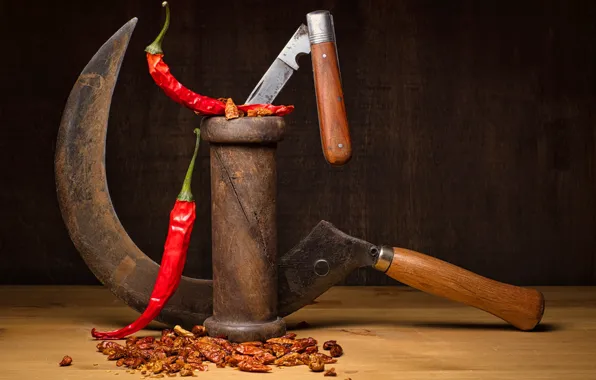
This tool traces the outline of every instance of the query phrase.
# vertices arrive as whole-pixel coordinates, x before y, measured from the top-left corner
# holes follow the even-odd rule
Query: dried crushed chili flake
[[[279,358],[274,361],[274,364],[278,366],[294,366],[303,365],[305,364],[301,358],[301,354],[294,352],[287,354]]]
[[[300,339],[295,340],[291,347],[290,346],[290,351],[295,352],[304,352],[308,347],[315,346],[317,345],[317,341],[314,339],[310,337],[306,338]]]
[[[333,357],[340,357],[343,353],[343,349],[340,345],[336,344],[330,348],[330,355]]]
[[[272,338],[265,341],[268,343],[287,345],[291,345],[290,346],[294,344],[294,339],[282,338]]]
[[[191,332],[196,336],[194,337],[202,337],[207,335],[206,329],[204,326],[196,325],[192,328]]]
[[[247,355],[238,354],[234,353],[226,359],[226,362],[235,368],[240,362],[251,359],[251,357]]]
[[[241,343],[242,345],[247,346],[254,346],[261,347],[265,344],[263,342],[257,341],[252,341],[248,342],[245,342]]]
[[[208,370],[208,366],[206,365],[199,364],[195,363],[187,363],[187,365],[195,370],[201,371],[203,372]]]
[[[151,368],[152,372],[156,374],[157,374],[163,371],[164,367],[164,364],[162,360],[158,360],[154,362],[152,367]]]
[[[335,359],[332,357],[322,353],[318,352],[319,353],[312,354],[309,356],[314,357],[312,356],[320,358],[326,363],[324,364],[332,364],[337,362],[337,359]]]
[[[154,348],[154,344],[152,343],[142,343],[144,344],[140,344],[137,346],[139,350],[148,350]]]
[[[267,343],[264,345],[265,349],[270,350],[276,357],[280,357],[290,352],[290,348],[283,345],[275,343]]]
[[[244,112],[248,117],[250,112],[254,112],[254,116],[270,116],[268,115],[282,116],[286,115],[290,113],[295,109],[293,105],[284,106],[286,105],[259,104],[244,104],[237,106],[240,111]]]
[[[256,346],[250,345],[246,345],[240,344],[235,347],[235,350],[239,353],[245,355],[252,355],[263,354],[265,351],[263,349]]]
[[[96,345],[98,351],[103,353],[105,349],[117,347],[122,347],[122,346],[115,342],[111,341],[102,341]]]
[[[261,108],[257,109],[257,116],[266,116],[273,115],[273,111],[270,110],[265,108]]]
[[[140,373],[146,378],[185,376],[195,376],[194,372],[209,370],[206,362],[213,362],[217,368],[232,367],[245,372],[271,372],[273,366],[281,367],[294,366],[306,366],[315,372],[322,372],[326,364],[338,362],[333,356],[338,354],[339,350],[343,351],[336,341],[328,341],[323,345],[332,351],[331,356],[321,353],[316,339],[312,337],[299,338],[293,333],[289,333],[279,338],[273,338],[265,342],[256,341],[240,343],[233,343],[222,337],[208,337],[203,326],[194,326],[191,331],[178,327],[163,330],[160,337],[129,337],[123,345],[108,339],[97,344],[96,349],[111,360],[116,360],[116,366],[126,368],[128,373]]]
[[[314,355],[310,355],[310,360],[308,365],[312,372],[320,372],[324,371],[325,365],[325,363],[324,359],[319,356]]]
[[[146,337],[141,338],[137,341],[137,345],[146,344],[151,344],[155,342],[155,338],[152,336],[148,336]]]
[[[180,364],[176,362],[169,364],[168,363],[164,364],[164,369],[166,372],[167,373],[174,373],[178,372],[183,368],[184,364]]]
[[[210,343],[216,345],[226,352],[228,355],[233,353],[234,351],[234,347],[230,342],[225,339],[217,337],[211,337],[205,336],[199,340],[205,342]]]
[[[254,359],[264,364],[273,364],[276,359],[276,357],[270,353],[268,352],[264,352],[259,354],[254,355]]]
[[[188,364],[186,364],[180,371],[180,376],[182,377],[193,376],[194,370],[194,368]]]
[[[295,339],[297,335],[294,333],[288,333],[284,335],[280,338],[291,339]]]
[[[252,358],[251,359],[245,360],[238,363],[238,367],[240,371],[251,372],[267,372],[271,371],[272,368],[268,366],[263,364]]]
[[[203,363],[203,358],[204,358],[200,352],[198,351],[194,351],[190,353],[185,359],[187,363],[192,363],[200,365]]]
[[[187,330],[186,330],[179,325],[177,325],[174,327],[174,331],[177,336],[182,337],[187,337],[194,338],[194,334],[191,332]]]
[[[128,347],[135,345],[135,343],[138,341],[138,337],[134,336],[130,336],[125,340],[125,344],[127,348]]]
[[[105,355],[106,351],[108,352],[108,360],[117,360],[126,356],[126,351],[123,349],[108,349],[103,351]]]
[[[217,364],[221,362],[225,359],[226,355],[225,351],[217,345],[210,343],[200,342],[195,343],[195,348],[197,348],[205,358],[212,362]]]
[[[237,106],[236,105],[233,101],[232,98],[228,98],[225,104],[225,113],[224,113],[226,120],[228,120],[235,119],[240,117],[240,113]]]
[[[59,366],[70,366],[72,363],[72,358],[70,356],[66,355],[65,355],[59,363]]]
[[[334,367],[333,367],[326,371],[325,370],[324,376],[332,377],[336,377],[337,375],[337,374]]]

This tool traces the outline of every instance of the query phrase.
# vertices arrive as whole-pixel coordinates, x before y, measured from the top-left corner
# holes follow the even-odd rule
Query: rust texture
[[[226,335],[230,340],[241,341],[261,340],[283,335],[286,327],[278,317],[277,302],[277,262],[276,195],[276,154],[277,142],[283,138],[283,119],[276,117],[241,118],[229,121],[222,117],[214,117],[205,120],[201,127],[203,137],[210,143],[212,209],[213,310],[213,317],[205,322],[210,335]]]

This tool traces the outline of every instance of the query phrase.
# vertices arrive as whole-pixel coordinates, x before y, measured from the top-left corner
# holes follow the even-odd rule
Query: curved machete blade
[[[58,134],[55,162],[55,171],[58,200],[62,216],[72,241],[93,274],[116,296],[138,312],[142,312],[146,307],[160,267],[135,245],[120,222],[113,207],[108,189],[105,165],[105,150],[109,113],[114,89],[126,50],[137,21],[134,17],[112,36],[96,53],[79,76],[69,96],[63,114]],[[372,245],[344,234],[329,223],[322,221],[296,247],[280,258],[278,303],[279,315],[283,317],[308,304],[359,266],[369,265],[367,251]],[[212,314],[212,281],[183,276],[178,288],[156,320],[171,325],[179,324],[186,326],[200,324]],[[329,266],[323,265],[323,273],[317,260],[325,260]]]
[[[309,235],[278,260],[278,310],[285,315],[289,314],[309,304],[335,284],[339,283],[349,274],[359,267],[371,266],[376,259],[379,248],[368,242],[351,236],[341,231],[325,220],[319,222]]]

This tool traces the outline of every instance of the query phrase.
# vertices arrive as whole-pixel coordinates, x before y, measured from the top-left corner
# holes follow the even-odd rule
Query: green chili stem
[[[166,15],[165,22],[161,31],[155,40],[150,45],[146,47],[145,51],[151,54],[163,54],[162,45],[163,40],[166,33],[168,29],[170,22],[170,11],[168,2],[164,1],[161,6],[166,8]]]
[[[195,149],[190,163],[184,180],[182,189],[177,198],[178,200],[183,201],[192,202],[194,199],[191,190],[191,186],[192,176],[194,168],[196,157],[199,149],[200,139],[200,131],[197,127],[194,131],[195,135],[196,133],[196,138]]]

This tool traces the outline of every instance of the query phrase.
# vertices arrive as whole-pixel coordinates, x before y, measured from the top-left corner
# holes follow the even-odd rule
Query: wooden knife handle
[[[344,102],[336,50],[334,41],[311,45],[311,56],[313,67],[314,82],[317,102],[321,141],[324,155],[329,164],[337,166],[344,165],[350,160],[352,152],[351,142]]]
[[[465,304],[483,310],[500,318],[521,330],[531,330],[538,325],[542,318],[544,310],[544,298],[541,292],[534,289],[519,287],[495,281],[435,258],[413,251],[401,248],[393,248],[393,258],[386,274],[396,280],[419,290]]]

